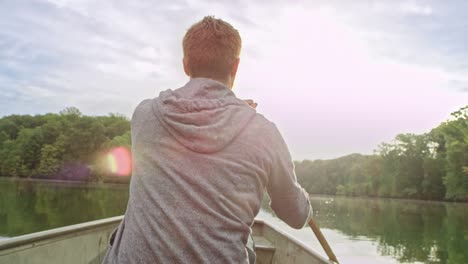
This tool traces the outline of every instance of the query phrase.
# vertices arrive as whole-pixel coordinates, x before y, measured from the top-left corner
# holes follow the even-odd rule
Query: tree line
[[[374,155],[366,155],[354,154],[331,160],[320,160],[295,162],[296,172],[299,182],[311,193],[315,193],[360,196],[404,198],[439,200],[451,200],[468,201],[468,105],[451,114],[451,118],[429,132],[421,135],[411,134],[398,134],[393,141],[382,143],[376,150]]]
[[[130,123],[126,117],[118,114],[111,114],[107,116],[84,116],[77,108],[69,107],[57,114],[33,115],[10,115],[0,119],[0,176],[9,177],[36,178],[83,181],[95,181],[105,179],[118,179],[111,176],[103,162],[106,153],[114,147],[121,146],[130,147]]]
[[[300,161],[295,162],[297,176],[300,183],[311,193],[363,196],[425,199],[438,200],[468,200],[468,105],[451,114],[452,117],[427,133],[421,135],[411,134],[398,134],[393,141],[380,144],[373,155],[354,154],[331,160]],[[77,108],[71,107],[65,109],[58,114],[32,115],[10,115],[0,119],[0,176],[87,181],[108,181],[121,180],[122,177],[111,177],[111,173],[102,164],[102,157],[114,147],[123,146],[130,148],[130,124],[127,118],[118,114],[111,114],[107,116],[84,116]]]

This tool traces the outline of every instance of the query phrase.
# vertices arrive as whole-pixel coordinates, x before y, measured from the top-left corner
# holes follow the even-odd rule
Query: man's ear
[[[230,74],[231,75],[231,79],[234,80],[236,76],[240,60],[240,58],[237,58],[234,63]]]
[[[186,59],[184,56],[183,61],[183,66],[185,74],[190,77],[190,75],[187,65]]]

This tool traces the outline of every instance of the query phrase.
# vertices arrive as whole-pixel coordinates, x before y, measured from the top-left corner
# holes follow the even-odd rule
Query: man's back
[[[179,90],[162,92],[158,98],[144,101],[136,108],[132,121],[132,148],[134,167],[127,210],[112,247],[109,251],[105,262],[136,263],[247,263],[247,254],[245,247],[254,218],[260,210],[264,189],[268,190],[272,200],[271,206],[278,216],[297,229],[305,224],[310,208],[306,193],[297,185],[290,156],[284,141],[274,125],[233,94],[231,90],[219,82],[203,78],[194,78]]]

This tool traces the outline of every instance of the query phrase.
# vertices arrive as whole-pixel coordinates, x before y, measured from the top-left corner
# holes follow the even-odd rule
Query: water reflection
[[[402,263],[412,263],[416,262],[431,263],[449,263],[453,264],[468,263],[468,208],[467,204],[381,199],[348,198],[344,197],[316,197],[311,199],[317,223],[323,228],[338,231],[344,235],[341,239],[335,236],[330,243],[344,243],[343,238],[349,242],[356,241],[375,241],[377,245],[376,249],[380,256],[390,256]],[[265,200],[264,210],[269,210]],[[309,237],[312,234],[307,230]]]
[[[44,183],[21,181],[0,180],[0,237],[11,237],[45,230],[114,216],[124,214],[128,198],[128,186],[124,185],[92,185],[74,184]]]
[[[316,220],[338,256],[342,263],[392,263],[399,262],[446,263],[453,264],[468,263],[468,204],[456,204],[450,203],[335,197],[314,197],[311,201],[314,208]],[[128,185],[99,185],[61,184],[0,180],[0,239],[49,229],[124,214],[128,199]],[[314,241],[314,236],[309,228],[298,230],[287,229],[283,223],[284,229],[314,248],[320,250],[318,242]],[[272,216],[266,199],[260,217],[269,217],[269,221],[282,225],[279,220]]]

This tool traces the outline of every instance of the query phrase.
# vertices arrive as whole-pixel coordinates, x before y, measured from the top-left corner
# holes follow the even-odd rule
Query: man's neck
[[[205,77],[200,76],[198,77],[193,77],[196,78],[205,78],[214,80],[223,84],[227,87],[232,90],[233,82],[231,81],[231,77],[228,77],[227,80],[222,80],[217,78]],[[191,78],[192,80],[192,77]]]

